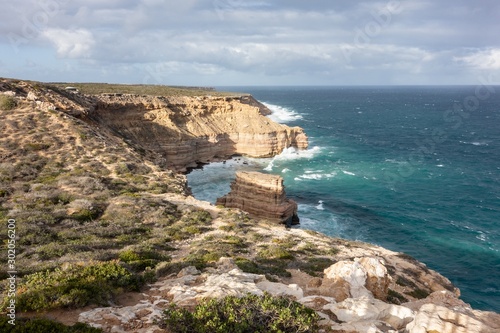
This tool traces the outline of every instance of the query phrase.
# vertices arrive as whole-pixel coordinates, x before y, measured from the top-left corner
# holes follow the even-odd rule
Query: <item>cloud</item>
[[[458,57],[454,57],[454,60],[459,63],[476,69],[487,70],[500,70],[500,48],[495,49],[480,50],[470,55]]]
[[[50,41],[56,48],[58,56],[64,58],[90,58],[92,47],[94,46],[95,42],[92,32],[84,29],[69,30],[61,29],[55,29],[51,28],[42,32],[42,36]]]
[[[496,13],[500,10],[500,1],[482,0],[480,4],[466,0],[420,1],[388,0],[354,0],[347,2],[324,0],[307,1],[299,0],[187,0],[179,2],[156,0],[17,0],[14,5],[7,2],[0,14],[0,47],[12,49],[12,36],[16,36],[15,55],[5,54],[2,58],[5,67],[18,63],[17,58],[35,61],[49,70],[63,60],[71,62],[73,76],[82,78],[97,74],[104,80],[140,80],[147,75],[174,84],[176,80],[186,82],[186,78],[230,81],[240,85],[248,80],[261,80],[262,84],[368,83],[379,84],[397,82],[417,83],[434,82],[467,83],[474,70],[500,70],[499,59],[500,41],[497,37],[500,26]]]

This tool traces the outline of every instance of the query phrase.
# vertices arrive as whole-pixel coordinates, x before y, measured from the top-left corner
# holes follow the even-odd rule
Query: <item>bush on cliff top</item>
[[[0,319],[0,331],[4,333],[99,333],[103,331],[101,329],[90,327],[88,324],[78,323],[72,326],[66,326],[60,323],[46,319],[32,319],[16,318],[15,325],[8,323],[9,319],[5,316]]]
[[[0,95],[0,110],[11,110],[15,108],[17,103],[14,97],[5,95]]]
[[[110,262],[95,262],[87,265],[71,264],[64,268],[58,268],[53,271],[38,272],[24,277],[18,288],[17,301],[17,311],[36,311],[64,307],[82,307],[90,304],[107,305],[114,295],[123,290],[138,290],[141,283],[140,277],[131,273],[114,260]]]
[[[164,312],[164,322],[162,326],[171,332],[180,333],[253,333],[258,332],[275,333],[318,332],[318,325],[319,317],[315,311],[285,297],[274,297],[268,294],[258,296],[250,294],[244,297],[228,296],[219,300],[214,299],[202,301],[192,312],[174,305]]]

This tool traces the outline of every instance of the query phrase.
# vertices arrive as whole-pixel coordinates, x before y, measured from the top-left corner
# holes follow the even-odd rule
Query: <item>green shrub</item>
[[[124,290],[138,290],[141,284],[140,278],[121,266],[115,261],[109,262],[94,262],[85,265],[79,264],[71,264],[64,268],[58,268],[53,271],[46,271],[34,273],[24,277],[18,288],[17,301],[17,311],[36,311],[64,307],[81,307],[91,304],[106,305],[117,294]],[[4,301],[2,308],[6,305]]]
[[[272,246],[267,246],[260,250],[257,255],[259,258],[266,259],[280,259],[287,260],[294,259],[294,257],[285,247],[278,245],[270,245]]]
[[[335,261],[329,258],[321,257],[311,257],[313,258],[308,258],[303,261],[299,261],[296,267],[303,271],[312,276],[321,276],[324,270],[329,267],[335,263]]]
[[[319,332],[318,325],[319,316],[312,310],[296,302],[284,297],[274,297],[268,294],[258,296],[250,294],[244,297],[228,296],[219,300],[204,300],[197,306],[192,313],[185,309],[173,305],[164,312],[164,328],[171,332],[182,333],[246,333],[263,332],[274,333]]]
[[[15,325],[9,324],[7,316],[2,316],[0,319],[0,331],[4,333],[99,333],[103,331],[100,329],[94,328],[86,324],[78,323],[72,326],[66,326],[60,323],[46,319],[38,318],[30,319],[16,318]]]
[[[152,249],[148,249],[134,250],[128,249],[120,252],[119,257],[120,260],[128,264],[133,270],[138,272],[143,271],[148,267],[153,269],[160,261],[166,261],[170,260],[170,258]]]
[[[3,110],[11,110],[15,108],[17,103],[14,97],[5,95],[1,94],[3,95],[0,95],[0,109]]]

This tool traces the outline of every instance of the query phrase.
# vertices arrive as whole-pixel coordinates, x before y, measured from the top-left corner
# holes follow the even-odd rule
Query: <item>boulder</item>
[[[388,290],[391,279],[389,275],[382,259],[373,257],[364,257],[356,261],[363,267],[366,274],[366,278],[365,287],[373,294],[375,298],[385,300]]]
[[[349,296],[352,298],[367,297],[372,297],[372,295],[365,286],[366,278],[367,276],[364,267],[356,261],[340,261],[324,270],[325,278],[322,286],[329,284],[335,286],[337,285],[344,289],[348,287]]]

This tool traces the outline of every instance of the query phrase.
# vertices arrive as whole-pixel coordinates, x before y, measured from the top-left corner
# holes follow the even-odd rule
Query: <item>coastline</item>
[[[245,135],[240,135],[240,128],[228,127],[233,133],[229,137],[235,147],[228,148],[221,136],[224,131],[220,126],[223,118],[231,124],[236,114],[245,114],[252,119],[261,119],[262,113],[253,106],[246,110],[244,106],[236,105],[234,98],[174,99],[175,103],[157,98],[134,96],[104,96],[110,104],[93,104],[95,97],[63,94],[56,98],[57,93],[52,90],[42,91],[26,86],[17,86],[26,90],[25,100],[18,99],[23,108],[17,109],[19,114],[6,113],[2,116],[10,121],[8,126],[9,142],[3,142],[3,147],[13,147],[12,143],[26,133],[12,125],[22,115],[31,117],[36,123],[30,128],[37,136],[41,146],[30,146],[24,141],[19,145],[31,149],[32,158],[40,159],[45,156],[58,156],[72,147],[78,147],[78,154],[69,157],[82,165],[65,165],[65,160],[60,161],[63,165],[53,165],[55,174],[49,174],[44,164],[32,180],[32,187],[39,197],[57,189],[63,189],[69,196],[64,203],[61,195],[55,202],[40,202],[30,210],[42,208],[61,215],[61,220],[41,222],[49,228],[60,228],[59,232],[67,232],[69,226],[81,228],[88,224],[95,228],[107,228],[93,223],[111,219],[113,212],[121,214],[132,214],[137,207],[155,207],[164,211],[172,204],[177,208],[171,214],[186,222],[188,217],[207,224],[193,235],[179,235],[180,239],[171,241],[175,246],[174,255],[169,255],[180,263],[185,261],[187,265],[181,268],[195,267],[200,262],[183,260],[186,256],[198,254],[193,249],[202,250],[212,236],[221,244],[225,244],[226,236],[238,237],[240,243],[253,250],[245,254],[242,248],[232,246],[227,251],[218,252],[209,260],[202,255],[197,260],[206,260],[197,269],[201,272],[179,276],[180,270],[172,272],[172,265],[165,260],[164,271],[157,267],[154,273],[159,284],[149,290],[165,288],[165,293],[150,293],[151,300],[158,296],[170,300],[192,292],[191,284],[200,276],[198,288],[213,275],[228,273],[235,269],[242,269],[239,265],[228,263],[229,271],[220,260],[230,254],[235,260],[238,256],[247,255],[246,260],[258,260],[252,256],[263,251],[243,236],[246,232],[255,235],[268,235],[259,244],[269,249],[278,244],[280,248],[290,252],[291,258],[271,258],[278,267],[284,263],[289,266],[283,267],[276,285],[267,285],[266,289],[279,294],[284,286],[296,290],[291,285],[295,284],[304,292],[303,296],[336,297],[335,302],[329,302],[330,307],[316,310],[323,313],[329,311],[334,314],[338,309],[333,305],[351,299],[354,308],[361,305],[353,301],[362,299],[352,289],[355,282],[349,277],[341,278],[334,276],[326,279],[324,270],[338,262],[358,268],[355,263],[365,257],[383,261],[386,272],[376,279],[377,283],[370,285],[365,278],[359,288],[363,287],[377,297],[367,298],[373,303],[379,300],[386,305],[389,288],[400,296],[405,293],[404,289],[411,285],[412,291],[421,290],[426,292],[414,295],[405,294],[404,298],[416,308],[407,307],[411,313],[393,325],[405,327],[410,317],[415,319],[419,309],[427,304],[440,303],[435,306],[448,306],[447,311],[453,311],[450,306],[461,307],[459,313],[494,329],[490,321],[480,322],[486,316],[474,311],[455,297],[459,294],[448,280],[408,257],[375,246],[331,238],[302,230],[287,231],[280,227],[248,219],[243,213],[214,207],[186,195],[186,178],[166,169],[173,166],[178,171],[186,167],[181,161],[188,161],[188,164],[210,161],[214,157],[230,156],[233,150],[239,153],[252,151],[257,156],[273,156],[294,144],[303,148],[307,146],[305,134],[297,129],[288,129],[282,125],[275,125],[270,122],[257,122],[259,129],[265,124],[270,132],[254,135],[247,129],[241,129]],[[161,150],[175,146],[158,140],[163,135],[168,134],[178,143],[184,139],[193,140],[193,132],[198,133],[208,145],[201,149],[199,155],[192,155],[193,145],[189,144],[185,150],[173,152],[166,157],[173,158],[183,154],[183,158],[173,162],[160,154]],[[152,211],[140,210],[141,220],[136,222],[152,234],[170,230],[170,226],[180,222],[172,221],[156,222],[164,218]],[[317,256],[328,258],[327,266],[313,267],[311,271],[322,276],[319,280],[313,276],[305,277],[292,267],[306,261],[309,256]],[[13,179],[11,187],[13,191],[2,198],[2,204],[7,207],[6,215],[21,214],[12,196],[19,195],[21,190]],[[66,253],[54,254],[46,250],[50,242],[41,246],[47,252],[35,252],[38,259],[43,254],[50,259],[53,268],[64,263]],[[112,258],[124,258],[123,248],[136,252],[137,243],[129,241],[106,254]],[[145,133],[138,124],[150,123],[161,118],[163,125],[177,122],[179,130],[175,132],[173,126],[164,128],[149,127]],[[330,318],[326,325],[342,327],[367,319],[350,317],[344,321],[336,322]],[[218,117],[208,118],[214,123],[197,122],[190,124],[190,116],[217,113]],[[374,310],[377,314],[372,324],[389,321],[380,314],[387,306],[377,302],[379,307]],[[176,108],[179,113],[174,117],[165,117],[158,111],[165,107]],[[100,325],[107,324],[94,312],[90,315],[80,317]],[[108,170],[107,174],[95,175],[96,166],[91,164],[97,161]],[[120,119],[96,114],[109,111],[120,112]],[[49,128],[57,135],[59,142],[52,140],[46,133]],[[202,218],[192,215],[199,209],[210,213],[210,217],[205,214]],[[334,285],[336,289],[335,295],[328,295],[327,289]],[[188,283],[188,279],[181,283],[176,279],[184,277],[196,277]],[[30,195],[19,196],[17,200],[34,200]],[[128,112],[138,112],[142,118],[129,117]],[[261,273],[259,277],[243,277],[265,282]],[[213,137],[207,137],[207,129],[215,129]],[[7,163],[16,163],[17,156],[12,155]],[[403,271],[410,268],[415,272],[411,277]],[[170,182],[164,189],[158,189],[158,184]],[[140,322],[147,323],[150,317],[139,317]],[[276,140],[264,140],[270,133]],[[24,269],[38,269],[32,263]],[[73,139],[69,140],[68,133],[77,133]],[[120,154],[126,154],[126,158],[116,160]],[[29,263],[30,256],[19,257]],[[363,268],[365,274],[371,275],[368,268]],[[139,138],[146,138],[147,142],[137,142]],[[82,201],[94,200],[90,206]],[[21,177],[12,170],[14,179]],[[61,127],[65,128],[64,132],[54,130]],[[197,300],[200,296],[190,299],[188,303]],[[107,311],[119,311],[109,306]],[[157,304],[149,303],[156,311]],[[84,154],[89,161],[81,161]],[[411,281],[404,286],[401,281]],[[70,243],[66,248],[74,250]],[[423,303],[417,306],[419,297]],[[446,295],[445,299],[439,298],[441,294]],[[196,230],[197,224],[189,226]],[[252,150],[256,145],[262,148]],[[111,220],[115,223],[123,223],[117,220]],[[429,298],[435,292],[441,293]],[[84,191],[94,191],[86,195]],[[78,259],[85,260],[82,254]],[[27,99],[30,92],[34,95]],[[92,181],[94,187],[88,187]],[[177,237],[177,233],[168,237]]]

